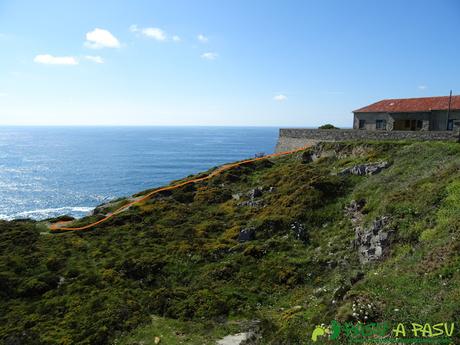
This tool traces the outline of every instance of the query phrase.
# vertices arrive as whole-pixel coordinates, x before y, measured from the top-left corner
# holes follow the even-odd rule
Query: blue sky
[[[412,1],[387,0],[307,1],[232,0],[198,1],[189,0],[177,1],[42,1],[0,0],[0,124],[35,125],[244,125],[267,126],[315,126],[328,123],[344,126],[351,126],[352,110],[384,98],[448,95],[449,89],[460,94],[460,0]]]

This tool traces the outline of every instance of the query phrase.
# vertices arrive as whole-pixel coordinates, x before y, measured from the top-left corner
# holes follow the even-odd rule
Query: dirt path
[[[174,185],[160,188],[150,192],[143,196],[135,198],[134,200],[127,204],[122,206],[113,212],[107,215],[103,218],[97,221],[84,226],[76,227],[66,227],[70,222],[59,222],[49,225],[50,232],[82,231],[90,229],[106,221],[119,213],[127,210],[131,206],[144,201],[163,191],[173,190],[189,184],[191,184],[209,179],[235,167],[254,162],[271,158],[290,154],[305,150],[309,146],[290,151],[282,152],[246,160],[235,163],[227,164],[221,166],[206,176],[190,180]]]

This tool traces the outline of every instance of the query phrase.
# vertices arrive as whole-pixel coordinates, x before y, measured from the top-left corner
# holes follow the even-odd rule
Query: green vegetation
[[[319,127],[317,128],[320,129],[339,129],[339,128],[331,124],[325,124]]]
[[[367,143],[328,143],[304,152],[241,166],[209,180],[166,193],[137,205],[101,224],[92,231],[46,235],[43,223],[28,221],[0,222],[0,342],[7,344],[154,344],[155,337],[160,337],[162,344],[213,344],[225,335],[245,331],[257,320],[261,337],[259,344],[307,344],[314,326],[334,320],[417,322],[460,322],[460,145],[455,143]],[[379,217],[386,216],[393,232],[388,255],[381,260],[365,265],[360,264],[357,250],[353,243],[355,236],[354,225],[345,209],[351,200],[366,200],[362,213],[362,226],[366,227]],[[389,167],[372,176],[341,175],[340,171],[353,165],[384,161],[391,163]],[[366,318],[353,312],[353,305],[369,305]],[[254,235],[250,240],[242,242],[237,239],[244,228]],[[304,158],[313,150],[325,153],[312,162]],[[102,214],[78,220],[78,224],[87,224]],[[116,206],[124,204],[125,200],[118,200]]]

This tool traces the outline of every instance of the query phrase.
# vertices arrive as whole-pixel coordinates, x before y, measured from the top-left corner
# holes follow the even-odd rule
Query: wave
[[[20,212],[13,214],[8,215],[4,214],[0,214],[0,220],[8,220],[21,219],[28,218],[36,220],[43,220],[43,219],[55,217],[63,215],[69,215],[78,218],[86,215],[94,209],[94,207],[90,207],[78,206],[74,207],[68,206],[69,207],[50,208],[33,210]]]

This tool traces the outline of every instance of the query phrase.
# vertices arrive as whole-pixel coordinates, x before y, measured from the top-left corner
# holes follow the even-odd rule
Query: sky
[[[242,0],[94,1],[0,0],[0,125],[199,125],[309,127],[330,123],[343,127],[351,127],[353,110],[384,98],[417,97],[448,95],[450,89],[460,95],[460,0],[384,0],[317,0]]]

